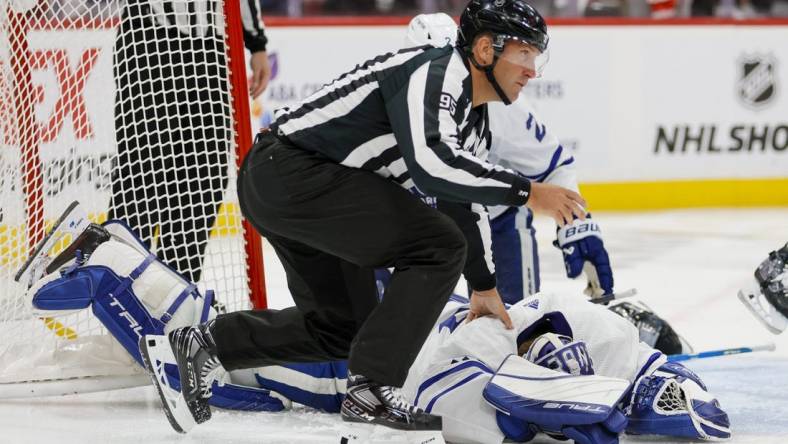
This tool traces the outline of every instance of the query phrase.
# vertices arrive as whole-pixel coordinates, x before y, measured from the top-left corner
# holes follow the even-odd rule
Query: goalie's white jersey
[[[550,183],[578,192],[578,188],[573,156],[569,149],[563,146],[556,135],[552,133],[540,118],[524,92],[515,102],[507,106],[499,102],[488,103],[488,108],[492,140],[487,161],[500,165],[518,172],[533,181]],[[489,207],[491,219],[506,211],[505,206]]]
[[[518,352],[518,344],[528,338],[549,330],[585,341],[596,374],[633,381],[640,375],[665,363],[666,357],[638,340],[638,330],[627,321],[603,307],[590,303],[583,296],[556,295],[540,293],[511,306],[508,311],[515,327],[508,331],[498,319],[484,317],[469,323],[464,322],[468,312],[467,300],[456,296],[447,304],[410,370],[403,391],[407,397],[421,407],[444,417],[444,434],[448,441],[465,442],[500,443],[504,437],[496,424],[495,411],[482,397],[482,389],[504,359],[509,355]]]

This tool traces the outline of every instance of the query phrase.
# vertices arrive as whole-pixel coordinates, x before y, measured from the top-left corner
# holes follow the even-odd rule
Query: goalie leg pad
[[[727,414],[721,409],[718,401],[693,380],[671,377],[649,375],[640,378],[636,383],[627,412],[629,420],[627,432],[633,434],[649,434],[698,439],[727,438],[731,437],[730,424]]]
[[[282,366],[273,366],[263,367],[255,370],[255,378],[259,386],[283,395],[294,402],[331,413],[339,413],[346,392],[347,376],[347,361],[334,361],[332,362],[308,363],[295,363]]]
[[[614,410],[608,418],[600,424],[583,425],[564,427],[561,431],[563,436],[573,440],[578,444],[618,444],[619,440],[619,434],[626,428],[627,420],[623,413],[618,410]]]
[[[70,260],[67,268],[50,274],[32,287],[34,308],[39,311],[56,312],[81,309],[91,306],[93,312],[113,336],[140,365],[145,366],[138,341],[146,335],[162,335],[176,328],[206,322],[216,314],[211,305],[213,291],[207,291],[205,297],[201,296],[196,287],[158,260],[124,224],[109,220],[104,226],[112,239],[100,243],[86,260]],[[219,388],[209,402],[219,407],[243,410],[278,411],[284,408],[284,402],[264,389],[229,384]],[[167,376],[160,389],[163,403],[168,390],[180,390],[178,371],[173,362],[166,365],[161,364],[160,378]],[[73,248],[73,254],[78,256],[77,248]]]
[[[212,395],[209,401],[211,405],[216,407],[234,410],[251,411],[262,411],[275,412],[282,411],[289,407],[291,403],[288,399],[282,396],[263,388],[250,387],[234,384],[221,384],[214,383],[212,389]]]
[[[496,411],[496,423],[503,434],[510,440],[516,442],[526,442],[531,441],[535,436],[538,431],[537,427],[533,427],[521,419],[514,418],[500,411]]]

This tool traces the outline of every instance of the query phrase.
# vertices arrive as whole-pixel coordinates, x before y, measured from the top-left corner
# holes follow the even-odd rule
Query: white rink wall
[[[788,205],[788,29],[788,25],[693,25],[684,23],[658,26],[550,26],[550,60],[543,78],[529,82],[522,99],[533,101],[540,114],[538,120],[559,136],[563,145],[574,152],[580,182],[587,186],[582,190],[598,209],[638,209],[638,203],[621,204],[621,200],[641,200],[640,208],[719,206]],[[403,43],[405,25],[371,26],[269,26],[269,54],[274,65],[274,76],[262,99],[253,104],[254,127],[266,126],[274,109],[304,99],[323,84],[382,52],[398,49]],[[668,204],[648,203],[654,192],[671,195]],[[680,187],[645,188],[646,184],[682,182]],[[746,189],[752,200],[745,196],[732,200],[731,195]],[[689,194],[702,192],[703,196],[693,199]],[[625,189],[604,184],[627,184]],[[683,190],[687,197],[676,196],[676,190]]]

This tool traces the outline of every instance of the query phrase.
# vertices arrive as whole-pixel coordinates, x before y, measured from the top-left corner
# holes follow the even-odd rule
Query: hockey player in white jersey
[[[699,377],[678,363],[668,363],[665,355],[639,341],[637,331],[630,323],[600,306],[585,302],[581,296],[537,294],[512,305],[508,311],[516,328],[507,331],[487,317],[464,323],[469,308],[463,298],[455,297],[449,302],[411,369],[403,390],[416,404],[443,417],[445,436],[449,441],[499,443],[505,438],[526,442],[539,430],[554,435],[567,435],[537,424],[516,419],[499,407],[489,393],[501,366],[520,356],[539,365],[574,375],[595,375],[626,380],[628,389],[618,405],[627,418],[626,432],[636,434],[652,434],[689,438],[726,438],[730,436],[729,421],[716,400],[707,391]],[[593,433],[601,433],[594,438],[569,436],[577,442],[617,442],[615,431],[599,424]],[[543,399],[532,395],[528,402],[537,404],[561,397],[561,388],[544,385]],[[528,379],[536,377],[520,362],[525,374],[511,377]]]
[[[788,328],[788,242],[778,250],[770,252],[768,256],[755,270],[753,283],[749,287],[739,291],[738,296],[741,301],[769,331],[775,334],[780,334]]]
[[[496,103],[488,106],[492,139],[488,161],[516,171],[531,180],[550,183],[579,193],[572,153],[562,146],[559,140],[539,118],[533,106],[522,97],[510,104]],[[532,212],[526,208],[520,208],[499,206],[490,208],[492,243],[496,265],[497,288],[504,302],[513,303],[540,290],[539,263]],[[608,255],[604,247],[598,224],[588,214],[585,221],[577,220],[559,229],[555,245],[562,250],[568,277],[575,278],[584,272],[588,278],[587,294],[592,297],[613,294],[613,278]],[[417,15],[410,21],[404,46],[441,45],[454,44],[458,27],[451,17],[443,13]]]
[[[573,158],[570,152],[563,147],[556,135],[549,131],[527,99],[523,96],[508,106],[501,103],[488,104],[492,137],[487,160],[513,170],[535,181],[543,181],[579,192]],[[539,263],[532,213],[527,207],[489,207],[490,230],[482,234],[488,237],[483,242],[494,260],[496,287],[504,301],[511,304],[540,290]],[[568,277],[576,278],[584,271],[588,279],[587,295],[594,298],[613,294],[613,278],[608,255],[601,237],[599,226],[588,214],[585,221],[578,220],[558,229],[555,244],[562,251]],[[626,302],[615,304],[611,309],[631,322],[639,329],[642,341],[669,354],[689,351],[669,324],[641,302]],[[451,17],[443,13],[416,15],[409,24],[404,43],[405,47],[430,45],[438,47],[454,43],[457,35],[457,25]],[[389,274],[384,270],[377,272],[379,288],[385,288]]]
[[[627,321],[599,305],[586,303],[582,296],[536,294],[507,308],[515,329],[507,329],[493,318],[481,318],[468,322],[469,300],[455,294],[447,304],[410,370],[402,391],[406,400],[443,417],[443,436],[450,442],[475,443],[499,443],[506,439],[517,442],[526,442],[542,431],[556,437],[570,438],[579,443],[614,443],[621,432],[695,439],[728,438],[730,434],[728,417],[697,375],[680,364],[669,362],[664,354],[640,341],[637,330]],[[274,391],[296,402],[329,411],[338,411],[346,371],[340,363],[257,368],[255,378],[261,387]],[[581,418],[587,424],[580,426],[561,409],[577,412],[586,409],[600,414],[594,418]],[[593,401],[588,391],[605,394],[615,399]],[[528,380],[530,387],[521,387],[516,382]],[[501,387],[509,384],[508,394],[502,396]],[[560,376],[562,372],[573,376]]]

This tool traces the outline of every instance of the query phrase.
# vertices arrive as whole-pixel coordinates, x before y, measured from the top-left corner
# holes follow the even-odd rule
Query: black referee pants
[[[386,385],[401,386],[414,359],[458,281],[465,259],[465,239],[453,221],[395,184],[370,172],[342,166],[316,153],[307,152],[279,140],[269,133],[255,146],[244,161],[237,184],[243,214],[275,249],[284,266],[295,306],[284,310],[258,310],[229,313],[218,317],[213,331],[221,361],[227,370],[295,362],[312,362],[349,359],[349,369]],[[373,270],[377,267],[396,267],[382,303],[378,304]]]

